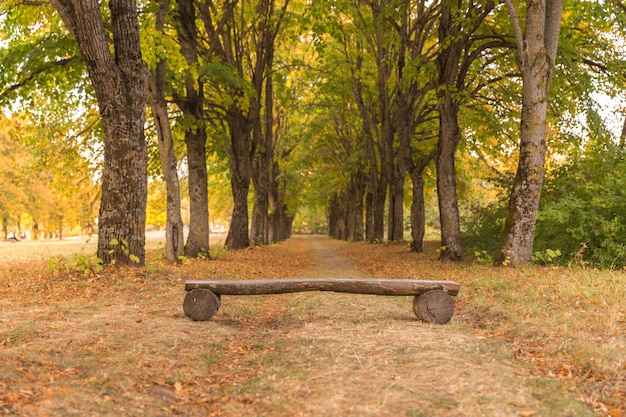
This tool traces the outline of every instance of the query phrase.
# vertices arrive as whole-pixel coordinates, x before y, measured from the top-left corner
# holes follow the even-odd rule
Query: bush
[[[573,262],[592,265],[599,268],[626,269],[626,151],[611,144],[604,144],[592,148],[554,172],[546,180],[542,193],[535,234],[533,262],[567,265]],[[499,248],[506,212],[506,201],[503,200],[484,207],[475,207],[468,211],[468,218],[464,220],[464,247],[474,253],[485,253],[494,256]],[[554,253],[560,256],[550,256]]]
[[[610,144],[604,146],[592,148],[579,158],[561,168],[547,181],[543,191],[535,239],[535,250],[544,251],[549,248],[560,249],[563,254],[563,262],[571,261],[576,254],[584,261],[598,267],[607,268],[624,268],[626,264],[626,151]]]
[[[506,216],[506,202],[502,200],[482,207],[474,206],[463,211],[467,217],[462,222],[463,226],[463,242],[465,249],[474,253],[481,253],[483,258],[494,259],[500,247],[502,234]]]

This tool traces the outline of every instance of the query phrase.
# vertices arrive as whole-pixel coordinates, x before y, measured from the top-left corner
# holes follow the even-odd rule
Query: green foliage
[[[491,255],[486,250],[483,250],[479,251],[474,251],[475,260],[479,263],[485,263],[489,264],[493,263],[493,259]]]
[[[609,141],[601,140],[596,144],[591,144],[582,155],[573,155],[570,161],[549,175],[544,186],[535,234],[533,261],[540,264],[571,265],[590,265],[602,268],[622,269],[626,267],[626,150],[620,148]],[[463,220],[464,228],[463,238],[466,248],[474,252],[486,253],[492,256],[497,252],[506,213],[506,205],[502,200],[488,205],[467,210],[467,217]]]
[[[561,256],[561,252],[559,249],[555,250],[549,249],[544,250],[546,251],[540,252],[542,251],[537,251],[532,254],[532,259],[533,263],[538,264],[544,265],[553,263]]]
[[[499,200],[483,206],[476,205],[463,211],[464,215],[462,222],[463,227],[462,231],[463,241],[465,249],[473,253],[481,253],[484,260],[487,256],[491,258],[495,256],[499,248],[506,215],[506,204],[504,200]]]
[[[582,254],[583,260],[595,266],[606,268],[626,268],[626,151],[610,143],[604,142],[599,144],[594,144],[582,155],[559,169],[547,183],[542,196],[542,202],[537,225],[538,231],[535,244],[536,249],[543,252],[548,247],[559,247],[564,256],[563,262],[572,259],[584,244],[586,248]]]
[[[102,260],[94,254],[85,254],[83,250],[68,257],[58,256],[60,257],[51,257],[47,262],[47,269],[52,272],[57,273],[63,272],[68,273],[77,272],[86,276],[91,276],[96,274],[104,269],[104,264]]]

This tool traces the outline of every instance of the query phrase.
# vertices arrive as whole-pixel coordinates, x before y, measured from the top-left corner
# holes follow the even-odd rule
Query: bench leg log
[[[415,296],[413,300],[413,311],[420,320],[430,323],[443,324],[449,322],[454,312],[454,301],[451,295],[443,290],[431,290]],[[221,296],[209,290],[201,288],[197,288],[187,292],[184,300],[183,307],[185,315],[195,321],[206,321],[212,318],[214,314],[218,311],[221,304]]]
[[[194,321],[205,321],[210,319],[219,309],[221,302],[221,297],[209,290],[200,288],[198,288],[187,292],[184,300],[183,307],[185,314]]]
[[[454,312],[454,301],[449,293],[443,290],[431,290],[415,296],[413,300],[413,310],[417,317],[423,321],[430,323],[445,324],[450,320]]]

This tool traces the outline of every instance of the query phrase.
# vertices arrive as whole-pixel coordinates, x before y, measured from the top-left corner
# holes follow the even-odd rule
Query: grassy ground
[[[318,237],[295,237],[282,244],[217,255],[213,261],[190,260],[177,267],[164,265],[158,250],[152,252],[146,270],[109,269],[95,276],[51,272],[42,258],[28,261],[0,256],[0,414],[27,416],[167,416],[246,416],[625,416],[626,395],[626,276],[622,273],[542,268],[504,269],[470,263],[448,264],[438,263],[434,244],[423,254],[410,254],[406,244],[371,245],[342,243]],[[304,293],[268,296],[223,297],[221,309],[210,322],[193,322],[185,318],[182,309],[184,279],[240,279],[301,276],[370,276],[457,280],[463,284],[452,323],[442,326],[425,324],[414,319],[410,298],[320,293]]]

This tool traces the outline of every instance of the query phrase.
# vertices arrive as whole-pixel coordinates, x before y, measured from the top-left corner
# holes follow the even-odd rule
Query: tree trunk
[[[269,243],[268,238],[268,215],[269,205],[267,185],[267,180],[264,174],[258,173],[253,176],[254,192],[254,204],[253,206],[249,237],[249,241],[252,246],[261,244],[265,245]]]
[[[405,173],[398,173],[397,166],[393,172],[392,178],[389,189],[389,202],[388,225],[388,241],[399,241],[403,240],[403,236],[404,216],[403,212],[404,194]]]
[[[234,202],[234,206],[230,224],[229,232],[226,240],[226,244],[229,249],[243,249],[250,246],[249,240],[248,219],[248,196],[251,177],[250,142],[250,131],[249,122],[246,116],[242,114],[242,110],[238,108],[236,104],[230,105],[228,120],[230,131],[231,145],[229,154],[230,158],[231,184]]]
[[[366,216],[367,220],[366,235],[367,242],[382,242],[384,238],[385,199],[386,199],[388,180],[382,167],[382,163],[379,163],[375,150],[375,141],[374,137],[375,127],[371,115],[371,111],[366,104],[363,95],[363,86],[360,77],[353,77],[353,89],[362,122],[363,134],[363,147],[365,158],[365,170],[364,175],[366,179]],[[362,57],[359,57],[356,62],[356,72],[360,74],[362,62]]]
[[[110,29],[113,41],[113,54],[97,0],[51,0],[52,4],[60,14],[67,27],[75,39],[83,57],[98,101],[104,133],[104,155],[101,202],[99,218],[98,255],[104,262],[142,266],[145,262],[145,229],[147,190],[147,154],[144,130],[147,86],[140,45],[137,7],[135,0],[110,0]]]
[[[183,112],[189,125],[185,133],[185,139],[189,172],[190,216],[189,232],[184,250],[186,257],[209,257],[209,224],[206,155],[206,124],[204,120],[204,101],[203,84],[189,72],[186,76],[185,83],[186,97],[175,97],[176,102]],[[182,54],[190,68],[198,66],[198,46],[195,7],[193,0],[177,0],[179,6],[177,31]]]
[[[436,165],[437,177],[437,190],[441,227],[441,246],[440,259],[456,261],[462,259],[462,244],[456,188],[455,154],[457,145],[460,139],[460,133],[457,120],[458,106],[452,102],[451,94],[447,93],[440,107],[440,128],[437,161]]]
[[[523,36],[517,13],[511,0],[505,0],[514,27],[518,50],[518,64],[522,72],[523,90],[522,115],[520,129],[520,153],[517,170],[510,198],[500,251],[495,261],[496,265],[513,265],[530,263],[532,256],[532,249],[540,196],[544,174],[544,166],[547,149],[546,138],[546,127],[549,84],[553,75],[563,6],[563,0],[538,0],[529,2],[526,14],[526,36]]]
[[[269,244],[269,238],[268,220],[269,212],[269,191],[270,171],[274,168],[272,163],[274,156],[274,139],[273,135],[274,129],[274,100],[273,83],[271,78],[273,54],[273,45],[271,45],[267,54],[266,73],[270,74],[265,81],[265,101],[264,130],[260,123],[261,118],[259,117],[258,127],[254,129],[254,136],[253,141],[258,144],[256,147],[256,154],[253,161],[253,180],[255,196],[250,234],[250,240],[251,244]]]
[[[286,188],[286,183],[280,177],[280,169],[278,164],[275,160],[272,164],[272,169],[270,177],[270,181],[268,198],[269,200],[269,211],[268,222],[269,242],[274,243],[279,242],[287,239],[291,234],[293,216],[287,214],[288,208],[284,201]]]
[[[165,74],[167,65],[166,60],[162,59],[157,64],[154,75],[150,75],[150,102],[158,141],[160,161],[166,186],[167,198],[166,242],[165,246],[167,262],[171,264],[180,263],[184,250],[183,224],[181,214],[180,190],[177,169],[177,162],[173,145],[173,140],[165,98]],[[157,17],[156,30],[163,33],[165,16],[169,7],[169,0],[161,0]]]
[[[441,245],[440,260],[462,260],[462,248],[459,213],[456,190],[455,152],[461,136],[458,124],[459,100],[454,90],[463,86],[464,81],[459,79],[460,62],[464,46],[463,40],[468,39],[462,32],[462,27],[458,21],[459,15],[458,11],[453,9],[450,4],[443,4],[439,24],[438,37],[441,50],[437,58],[438,77],[439,117],[439,134],[438,151],[436,163],[437,179],[437,190],[441,228]]]
[[[366,192],[365,199],[365,239],[369,242],[374,241],[374,212],[373,205],[374,195],[370,192]]]
[[[423,241],[425,233],[425,212],[424,189],[424,183],[421,171],[414,170],[411,174],[412,185],[413,187],[412,193],[411,216],[411,235],[412,239],[411,244],[411,252],[423,252]]]
[[[348,227],[348,239],[356,242],[364,240],[364,230],[363,217],[364,209],[363,204],[364,184],[362,172],[358,172],[352,175],[350,193],[350,209]]]

